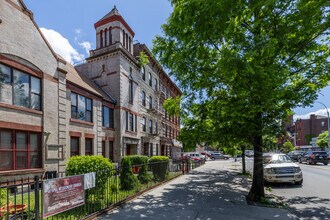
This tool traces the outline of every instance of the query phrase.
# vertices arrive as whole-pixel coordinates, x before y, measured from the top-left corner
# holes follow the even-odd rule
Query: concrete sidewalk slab
[[[250,183],[243,177],[238,176],[236,172],[232,170],[233,160],[227,161],[208,161],[205,165],[194,170],[187,175],[181,176],[170,182],[157,188],[118,208],[109,212],[97,219],[111,219],[115,220],[136,219],[204,219],[212,220],[214,219],[239,220],[241,219],[254,220],[258,219],[263,220],[274,219],[283,220],[296,218],[287,211],[288,210],[248,205],[245,198],[248,192],[248,187]]]

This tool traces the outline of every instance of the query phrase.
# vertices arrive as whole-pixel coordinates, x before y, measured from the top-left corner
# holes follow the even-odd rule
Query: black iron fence
[[[163,179],[159,180],[155,177],[159,171],[155,168],[161,164],[157,163],[149,163],[147,166],[147,172],[150,177],[150,180],[138,185],[132,189],[128,190],[123,190],[121,186],[120,177],[120,167],[113,170],[101,171],[103,174],[108,173],[106,182],[101,190],[86,189],[84,194],[85,204],[80,206],[47,218],[45,219],[86,219],[91,218],[109,207],[118,205],[131,198],[159,184]],[[45,204],[43,200],[43,184],[47,179],[41,179],[37,176],[33,179],[18,179],[4,182],[0,182],[0,220],[27,219],[36,220],[43,219],[43,205]],[[173,178],[179,175],[184,174],[197,167],[203,165],[205,161],[181,161],[171,161],[166,165],[166,180]],[[144,164],[132,166],[132,170],[135,176],[138,176],[139,171]],[[52,178],[56,178],[64,176],[64,174],[54,174],[45,177]],[[96,177],[99,175],[96,172]]]

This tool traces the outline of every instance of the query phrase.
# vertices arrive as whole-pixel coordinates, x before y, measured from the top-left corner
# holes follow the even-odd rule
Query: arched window
[[[153,97],[149,96],[149,109],[152,109],[152,98]]]
[[[126,34],[125,36],[125,31],[123,29],[123,47],[125,47],[125,38]]]
[[[133,95],[134,97],[133,90],[133,79],[129,79],[129,103],[133,104]]]
[[[101,30],[100,33],[100,47],[103,47],[103,30]]]
[[[109,45],[112,45],[112,29],[110,26],[109,31]]]
[[[142,78],[145,82],[145,67],[143,66],[141,70],[142,74]]]
[[[149,85],[152,86],[152,76],[150,72],[149,73]]]
[[[128,34],[126,32],[126,48],[127,50],[129,46],[128,45]]]
[[[142,125],[142,129],[145,133],[146,131],[146,119],[144,116],[141,121]]]
[[[104,45],[107,46],[107,38],[108,40],[107,35],[108,30],[106,28],[104,34],[104,38],[105,42]]]
[[[145,106],[146,106],[146,96],[144,91],[142,91],[141,97],[142,101],[142,105]]]
[[[149,133],[152,134],[153,132],[153,122],[150,118],[149,123]]]
[[[155,91],[159,90],[158,89],[158,83],[156,78],[154,79],[154,83]]]

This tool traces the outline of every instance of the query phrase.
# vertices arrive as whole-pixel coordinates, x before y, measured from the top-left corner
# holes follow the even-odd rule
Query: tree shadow
[[[268,213],[260,214],[259,210],[265,207],[249,206],[246,202],[246,197],[250,183],[246,177],[237,175],[237,172],[221,169],[210,168],[208,169],[197,169],[186,175],[180,177],[173,183],[155,189],[150,193],[136,199],[122,207],[102,217],[102,219],[193,219],[235,219],[232,217],[238,214],[246,219],[272,219]]]
[[[290,205],[290,211],[302,219],[330,219],[330,211],[329,207],[330,203],[330,199],[326,198],[312,197],[306,197],[298,196],[291,198],[287,198],[280,196],[277,197],[279,198],[286,202]],[[306,208],[306,204],[310,204],[310,206]]]

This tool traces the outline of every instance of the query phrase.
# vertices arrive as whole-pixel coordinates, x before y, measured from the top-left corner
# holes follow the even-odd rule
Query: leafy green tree
[[[289,153],[289,152],[294,150],[294,146],[293,145],[290,141],[286,141],[283,145],[282,151],[284,152],[282,153]]]
[[[139,56],[137,56],[139,66],[142,67],[149,63],[149,58],[147,54],[146,56],[146,53],[142,51],[139,53]]]
[[[156,37],[153,50],[163,65],[169,69],[181,86],[189,104],[200,109],[197,115],[190,112],[186,115],[193,117],[198,117],[200,121],[209,120],[214,127],[210,133],[210,138],[229,139],[246,142],[254,146],[254,154],[253,183],[247,198],[251,201],[260,201],[264,196],[262,152],[264,146],[263,135],[276,136],[282,128],[280,123],[291,114],[294,107],[311,105],[316,98],[319,90],[328,84],[329,78],[329,52],[330,2],[326,0],[266,0],[262,1],[248,0],[171,0],[173,11],[166,23],[162,27],[164,35]]]
[[[328,131],[326,131],[322,133],[318,136],[316,143],[319,147],[323,148],[327,148],[328,146],[328,140],[329,142],[328,135],[329,135]]]

